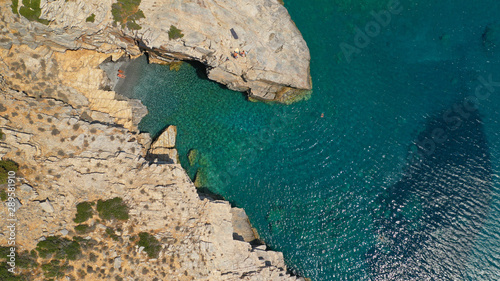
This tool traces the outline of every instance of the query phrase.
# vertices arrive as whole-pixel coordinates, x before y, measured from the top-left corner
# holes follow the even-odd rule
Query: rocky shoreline
[[[19,164],[17,180],[19,208],[16,213],[18,221],[16,246],[19,251],[31,251],[43,240],[53,236],[75,237],[77,224],[73,222],[77,203],[121,197],[130,209],[130,217],[127,222],[113,224],[123,230],[117,234],[121,243],[108,239],[105,232],[111,226],[96,219],[89,222],[89,226],[97,229],[83,238],[97,242],[79,261],[69,263],[68,268],[76,268],[86,261],[94,269],[84,275],[90,280],[125,277],[132,272],[142,280],[152,280],[161,275],[170,280],[255,280],[297,280],[288,274],[281,253],[266,251],[266,246],[252,246],[246,242],[236,239],[230,203],[199,196],[193,184],[180,165],[145,160],[151,141],[148,135],[114,125],[112,118],[109,114],[95,112],[87,107],[74,105],[49,97],[37,96],[31,87],[39,82],[24,83],[22,89],[15,79],[17,73],[29,78],[26,67],[25,72],[18,70],[15,74],[7,69],[0,70],[2,84],[0,102],[2,110],[0,124],[4,137],[0,144],[0,155]],[[161,243],[162,250],[158,259],[150,259],[134,245],[133,238],[140,232],[152,233]],[[3,61],[13,69],[12,62],[26,60],[26,52],[4,55],[11,50],[3,50],[3,57],[11,57],[12,61]],[[30,280],[42,280],[42,271],[38,267]],[[120,266],[108,265],[106,260],[120,258]],[[7,236],[5,232],[0,238],[0,245],[7,245]],[[0,216],[7,217],[7,206],[3,205]],[[90,254],[95,262],[89,262],[85,256]],[[100,73],[97,60],[93,70]],[[76,272],[67,272],[68,276],[78,276]],[[3,220],[1,226],[5,231],[7,222]],[[98,55],[85,53],[79,57]],[[15,57],[21,53],[25,59]],[[119,271],[112,273],[111,268]]]
[[[0,156],[18,163],[16,199],[18,203],[16,247],[18,252],[32,251],[50,237],[78,240],[83,245],[93,240],[93,245],[82,249],[78,260],[65,260],[66,275],[75,280],[100,280],[104,279],[133,280],[304,280],[288,274],[282,254],[267,250],[265,245],[251,245],[250,227],[241,210],[232,209],[228,202],[212,199],[197,193],[195,186],[175,159],[175,134],[167,130],[164,141],[152,144],[150,135],[138,133],[137,124],[148,111],[140,102],[116,94],[105,71],[113,72],[122,65],[112,63],[148,51],[160,60],[193,59],[208,65],[213,79],[238,90],[247,91],[257,98],[282,101],[275,95],[286,87],[297,91],[310,89],[309,80],[307,47],[304,42],[298,50],[307,53],[298,65],[307,64],[307,73],[297,70],[288,76],[298,81],[280,81],[289,69],[281,69],[283,75],[263,69],[255,80],[238,73],[240,81],[218,80],[216,73],[226,76],[220,65],[210,65],[213,58],[204,53],[207,40],[191,45],[179,40],[162,45],[160,39],[151,39],[151,27],[143,31],[141,43],[130,39],[139,36],[127,30],[112,27],[110,17],[111,3],[94,1],[42,1],[41,16],[51,21],[48,26],[12,13],[11,2],[0,1],[0,92],[0,128],[2,132]],[[92,231],[79,236],[82,225],[75,222],[76,207],[82,203],[111,199],[122,198],[129,211],[129,220],[107,222],[94,216],[86,222]],[[136,242],[139,233],[149,233],[159,241],[159,256],[151,259]],[[42,280],[48,271],[37,266],[16,271],[30,276],[30,280]],[[155,4],[143,2],[140,6],[148,18],[153,18]],[[285,9],[271,0],[257,3],[280,13]],[[95,22],[86,22],[79,13],[91,11],[95,11]],[[9,245],[7,232],[0,234],[0,246]],[[187,38],[192,38],[197,31],[183,28]],[[0,215],[6,218],[9,209],[3,204]],[[48,262],[39,255],[34,263]],[[272,79],[262,78],[268,73],[275,73]],[[1,226],[4,231],[8,222],[2,219]],[[152,23],[140,21],[144,28]],[[179,7],[169,7],[175,12],[179,12]],[[111,63],[103,69],[103,63]]]

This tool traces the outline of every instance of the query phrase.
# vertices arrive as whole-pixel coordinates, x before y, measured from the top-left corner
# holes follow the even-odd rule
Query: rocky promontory
[[[251,98],[286,102],[305,94],[311,89],[311,81],[309,71],[310,53],[306,44],[286,9],[278,0],[233,1],[225,0],[208,1],[204,0],[123,0],[116,2],[112,0],[91,0],[85,1],[67,0],[58,0],[52,1],[42,0],[40,6],[40,15],[38,20],[30,21],[21,16],[14,15],[9,6],[5,5],[2,14],[9,26],[16,29],[16,33],[6,33],[3,44],[7,46],[11,42],[23,42],[33,47],[41,44],[64,49],[92,49],[107,53],[121,48],[134,56],[146,51],[153,62],[166,63],[178,60],[193,60],[201,62],[206,66],[208,77],[234,90],[248,92]],[[235,50],[245,51],[245,55],[236,58],[232,56]]]

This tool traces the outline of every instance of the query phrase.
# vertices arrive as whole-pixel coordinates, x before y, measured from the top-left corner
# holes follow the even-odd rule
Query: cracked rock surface
[[[151,61],[162,62],[170,62],[174,60],[194,60],[202,62],[207,68],[208,77],[234,90],[248,92],[250,97],[263,100],[274,100],[284,102],[305,94],[312,88],[309,70],[310,56],[308,47],[284,6],[276,0],[244,0],[240,1],[222,0],[142,0],[139,7],[146,17],[137,21],[141,29],[133,31],[114,25],[111,9],[113,0],[98,0],[76,1],[57,0],[53,1],[41,0],[42,18],[51,21],[48,26],[13,15],[10,9],[10,1],[4,1],[2,12],[3,21],[10,27],[5,34],[0,36],[0,43],[7,47],[14,43],[25,43],[33,48],[42,44],[60,49],[92,49],[107,53],[117,49],[122,49],[133,55],[139,55],[141,51],[138,46],[149,52]],[[172,25],[182,30],[184,37],[170,40],[168,32]],[[247,51],[246,57],[232,58],[231,53],[236,49]],[[95,22],[85,21],[91,14],[95,14]],[[231,28],[237,34],[238,40],[231,35]]]

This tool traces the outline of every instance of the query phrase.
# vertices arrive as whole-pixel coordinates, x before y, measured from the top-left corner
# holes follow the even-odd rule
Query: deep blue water
[[[379,30],[369,29],[374,36],[347,59],[340,46],[353,45],[358,27],[362,29],[373,21],[373,13],[386,9],[390,1],[358,0],[286,0],[286,6],[309,46],[312,58],[311,67],[314,89],[311,99],[287,106],[247,102],[243,94],[230,91],[203,78],[192,65],[184,64],[179,72],[170,72],[166,66],[140,64],[144,72],[131,92],[133,97],[140,98],[150,111],[140,124],[141,129],[155,135],[170,123],[178,126],[178,148],[184,168],[205,187],[244,208],[265,242],[273,248],[283,252],[288,264],[294,271],[314,280],[500,280],[500,185],[498,180],[500,148],[500,84],[484,85],[485,80],[500,81],[500,1],[430,0],[400,1],[401,12],[393,14]],[[186,154],[195,148],[200,156],[190,165]]]

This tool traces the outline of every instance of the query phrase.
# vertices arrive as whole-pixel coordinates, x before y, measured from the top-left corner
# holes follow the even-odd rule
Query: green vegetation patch
[[[143,28],[135,22],[140,19],[145,18],[143,11],[138,8],[142,0],[118,0],[117,3],[112,4],[112,13],[115,23],[119,23],[122,27],[126,27],[131,30],[138,30]]]
[[[144,247],[144,251],[147,253],[150,258],[158,258],[159,254],[161,250],[161,245],[159,241],[152,235],[146,232],[142,232],[138,234],[140,239],[136,245]]]
[[[115,241],[118,241],[119,240],[119,236],[115,233],[114,229],[110,227],[107,227],[105,231],[107,235]]]
[[[44,264],[43,263],[41,267],[44,272],[45,277],[48,278],[53,278],[64,277],[65,275],[65,271],[66,271],[68,267],[68,263],[67,262],[63,264],[58,260],[52,260],[48,263]]]
[[[12,0],[11,8],[13,13],[17,15],[19,15],[18,8],[19,0]]]
[[[40,19],[41,12],[40,3],[41,0],[22,0],[23,7],[20,7],[19,12],[22,16],[31,21],[35,21],[48,25],[49,21],[45,19]]]
[[[15,274],[7,270],[11,267],[7,263],[8,254],[10,254],[10,247],[6,246],[0,246],[0,280],[5,281],[18,281],[31,280],[28,276],[24,274],[17,274],[20,270],[16,267],[23,268],[35,268],[38,266],[35,260],[29,256],[29,252],[25,251],[19,254],[16,254],[16,259],[15,261],[16,265]]]
[[[76,233],[81,234],[85,234],[91,232],[93,230],[89,225],[85,224],[82,224],[78,225],[74,228]]]
[[[36,252],[34,251],[31,253],[27,251],[24,251],[17,255],[16,260],[16,266],[27,269],[39,267],[38,266],[36,259]]]
[[[95,14],[93,13],[88,17],[86,18],[86,22],[89,22],[94,23],[95,21]]]
[[[29,280],[27,276],[17,275],[14,274],[8,271],[8,267],[9,268],[5,262],[4,265],[0,266],[0,280],[5,281],[20,281]]]
[[[0,200],[3,202],[7,200],[8,199],[8,195],[6,191],[3,188],[0,192]]]
[[[8,172],[11,171],[17,172],[18,170],[18,164],[11,160],[8,159],[4,160],[0,160],[0,184],[4,184],[7,183],[8,176]]]
[[[88,202],[82,202],[78,204],[77,203],[76,209],[77,207],[77,212],[75,217],[74,220],[75,223],[81,223],[86,221],[91,218],[92,218],[93,214],[93,212],[92,203]]]
[[[106,220],[110,220],[114,219],[121,220],[128,220],[129,216],[128,212],[129,212],[128,206],[124,203],[122,198],[116,196],[115,198],[103,201],[102,199],[97,202],[97,210],[101,219]]]
[[[183,33],[182,35],[182,30],[179,29],[173,25],[171,25],[170,30],[168,32],[169,38],[170,40],[175,39],[181,38],[185,35]]]
[[[62,238],[59,236],[49,236],[46,240],[38,242],[36,250],[41,258],[46,258],[53,257],[56,259],[63,259],[76,260],[81,253],[81,248],[79,242],[70,240],[66,238]]]

